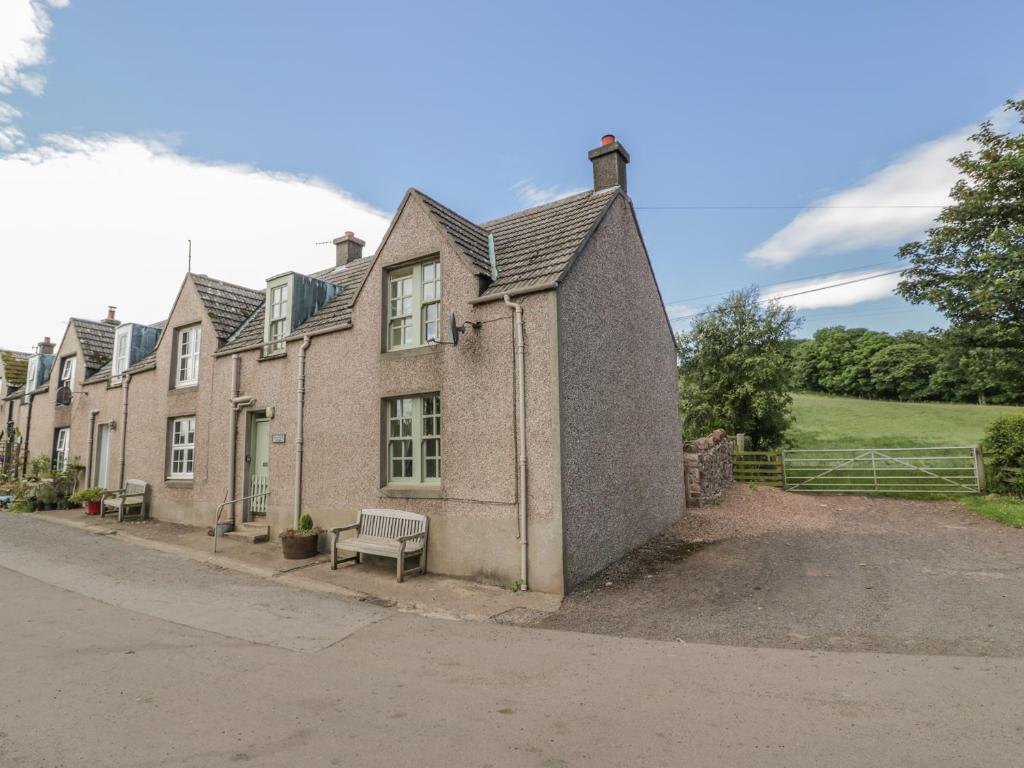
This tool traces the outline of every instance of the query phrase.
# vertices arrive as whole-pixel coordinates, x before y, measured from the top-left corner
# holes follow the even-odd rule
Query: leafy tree
[[[689,330],[678,334],[681,415],[684,434],[691,439],[719,428],[750,435],[755,448],[777,447],[790,421],[792,370],[793,333],[799,324],[794,309],[774,302],[761,304],[756,288],[748,288],[731,294],[717,306],[696,318]]]
[[[903,400],[916,400],[925,399],[930,391],[930,378],[935,366],[935,358],[924,345],[910,341],[899,341],[883,347],[871,357],[869,365],[872,377],[874,391],[878,396]]]
[[[950,192],[954,203],[943,210],[923,241],[904,244],[898,255],[912,263],[896,290],[913,303],[931,302],[941,310],[961,337],[972,348],[1024,350],[1024,134],[999,133],[988,120],[970,138],[974,148],[950,160],[962,175]],[[1024,124],[1024,100],[1009,100],[1006,108]]]

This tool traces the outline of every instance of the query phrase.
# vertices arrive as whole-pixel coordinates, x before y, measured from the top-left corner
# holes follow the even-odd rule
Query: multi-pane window
[[[176,372],[175,377],[175,386],[179,388],[198,384],[198,376],[201,333],[201,326],[197,325],[178,331]]]
[[[127,370],[130,360],[131,325],[118,329],[115,338],[115,346],[111,372],[113,377],[119,377]]]
[[[441,476],[440,436],[441,432],[440,398],[437,394],[413,397],[397,398],[386,401],[387,460],[387,483],[438,483]]]
[[[193,478],[195,435],[195,416],[172,418],[170,425],[170,443],[168,477],[172,479],[189,479]]]
[[[419,346],[441,339],[440,307],[441,291],[441,269],[439,261],[435,260],[389,271],[388,276],[388,325],[387,348],[392,349]]]
[[[69,428],[61,428],[56,431],[55,435],[53,465],[56,471],[62,471],[66,468],[68,463],[69,441]]]
[[[268,308],[267,343],[264,353],[269,354],[285,349],[285,344],[282,340],[290,332],[289,321],[289,284],[285,283],[270,288]]]
[[[71,356],[62,360],[60,372],[59,386],[71,388],[73,386],[75,367],[75,357]]]

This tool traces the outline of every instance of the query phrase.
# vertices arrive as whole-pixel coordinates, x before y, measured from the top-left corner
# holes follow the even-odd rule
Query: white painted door
[[[100,424],[97,428],[95,453],[95,486],[103,488],[108,488],[108,478],[110,446],[110,428],[109,424]]]

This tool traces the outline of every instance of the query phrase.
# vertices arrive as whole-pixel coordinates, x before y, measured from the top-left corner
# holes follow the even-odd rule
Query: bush
[[[301,515],[298,522],[298,529],[301,531],[307,531],[313,529],[313,521],[311,516],[307,513]]]
[[[1024,496],[1024,415],[1008,415],[996,419],[991,423],[986,431],[984,446],[990,469],[990,485],[993,490],[1018,496]]]
[[[68,501],[75,504],[80,504],[92,501],[99,501],[102,496],[105,492],[104,488],[94,487],[80,490],[70,496]]]

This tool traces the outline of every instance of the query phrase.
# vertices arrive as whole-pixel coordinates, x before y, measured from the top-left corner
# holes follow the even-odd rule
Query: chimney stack
[[[365,243],[364,241],[356,237],[352,231],[346,231],[343,236],[332,240],[336,248],[336,266],[340,267],[353,261],[362,258],[362,254]]]
[[[114,325],[118,325],[120,324],[118,320],[116,320],[116,306],[108,306],[107,315],[103,322],[109,324]]]
[[[37,346],[36,350],[37,354],[44,355],[53,355],[56,346],[52,343],[50,336],[46,336]]]
[[[595,191],[619,186],[625,194],[627,190],[626,167],[630,159],[628,153],[612,134],[607,134],[602,137],[600,146],[589,151],[588,155],[593,164],[594,186]]]

